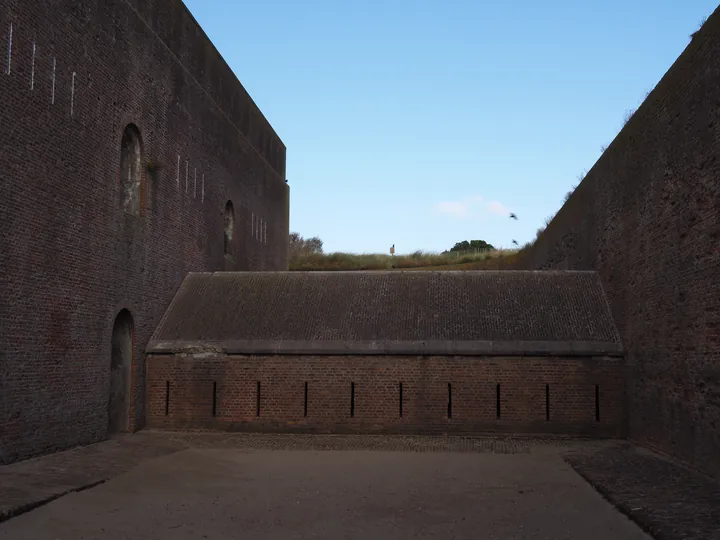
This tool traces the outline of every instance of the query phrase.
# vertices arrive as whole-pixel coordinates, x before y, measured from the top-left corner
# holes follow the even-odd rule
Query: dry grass
[[[294,271],[341,271],[364,270],[415,269],[421,270],[490,269],[508,266],[516,258],[517,250],[504,250],[473,254],[444,254],[417,252],[407,255],[392,256],[381,254],[358,254],[340,253],[318,254],[300,254],[291,258],[289,268]]]
[[[700,23],[698,30],[697,30],[690,35],[690,39],[694,39],[697,34],[707,21],[707,17],[703,17]]]

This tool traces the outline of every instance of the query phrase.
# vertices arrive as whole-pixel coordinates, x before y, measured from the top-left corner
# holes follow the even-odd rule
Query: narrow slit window
[[[260,381],[257,381],[256,398],[256,416],[260,418],[261,408],[261,385]]]
[[[8,54],[7,59],[6,74],[9,75],[11,74],[12,51],[13,43],[13,23],[11,22],[9,27],[8,38]]]
[[[170,387],[170,383],[169,379],[166,383],[165,404],[165,416],[169,416],[169,403]]]
[[[403,416],[403,385],[401,381],[399,384],[399,415],[401,419]]]
[[[350,416],[354,418],[355,410],[355,383],[351,381],[351,395],[350,412]]]
[[[216,418],[217,412],[217,382],[215,381],[213,382],[212,401],[212,416]]]
[[[308,413],[308,382],[305,382],[304,387],[304,417],[307,417]]]
[[[595,385],[595,418],[596,422],[600,422],[600,410],[599,389],[599,385]]]
[[[34,90],[35,70],[36,47],[36,43],[33,39],[32,54],[31,67],[30,90]]]
[[[550,421],[550,401],[549,384],[546,384],[545,389],[545,393],[546,415],[546,421]]]
[[[447,412],[447,416],[449,419],[452,418],[452,388],[451,383],[448,383],[448,397]]]
[[[75,86],[76,72],[72,72],[71,89],[71,95],[70,112],[70,116],[73,117],[74,113],[74,102]]]
[[[51,100],[51,104],[55,105],[55,98],[56,76],[56,59],[54,56],[53,58],[52,77]]]
[[[496,417],[499,419],[501,416],[501,401],[500,388],[500,384],[496,384]]]

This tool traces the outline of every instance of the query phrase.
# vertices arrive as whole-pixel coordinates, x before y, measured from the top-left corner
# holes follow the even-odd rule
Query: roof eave
[[[306,341],[288,340],[227,340],[221,341],[201,340],[193,341],[171,340],[152,340],[145,351],[149,354],[215,353],[231,355],[363,355],[472,356],[623,356],[624,352],[621,343],[584,341],[379,341],[343,341],[321,340]]]

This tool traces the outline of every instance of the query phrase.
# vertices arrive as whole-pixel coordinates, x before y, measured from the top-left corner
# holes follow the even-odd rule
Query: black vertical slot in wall
[[[595,418],[596,422],[600,422],[600,412],[599,391],[599,385],[595,385]]]
[[[403,416],[403,385],[401,381],[399,384],[399,415],[401,419]]]
[[[500,390],[500,386],[499,382],[496,386],[496,415],[498,419],[501,417],[501,405]]]
[[[304,387],[304,417],[307,417],[308,411],[308,382],[305,382]]]
[[[215,417],[217,412],[217,383],[215,380],[213,383],[212,404],[212,416]]]
[[[260,415],[261,392],[261,385],[260,381],[257,381],[256,402],[256,416],[259,417]]]
[[[165,405],[165,416],[168,416],[169,412],[169,402],[170,386],[170,382],[169,379],[166,383]]]
[[[448,399],[447,414],[448,418],[452,418],[452,390],[451,383],[448,383]]]
[[[350,416],[354,418],[355,406],[355,386],[354,382],[351,382],[351,395],[350,412]]]
[[[550,421],[550,405],[549,388],[549,384],[546,384],[545,392],[546,410],[546,421]]]

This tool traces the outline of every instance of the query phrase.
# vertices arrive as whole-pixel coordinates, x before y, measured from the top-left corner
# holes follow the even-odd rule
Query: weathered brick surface
[[[288,201],[284,145],[179,0],[0,0],[0,186],[0,435],[0,462],[9,462],[35,454],[102,439],[106,434],[112,326],[121,307],[131,310],[134,326],[132,427],[140,427],[145,414],[143,349],[186,273],[226,269],[279,270],[287,268]],[[152,175],[143,165],[139,216],[122,211],[120,165],[122,133],[129,123],[136,125],[142,140],[142,159],[165,166]],[[232,200],[236,214],[231,260],[224,260],[223,213],[227,199]],[[254,233],[261,218],[263,236]]]
[[[637,440],[657,447],[720,477],[720,221],[720,14],[716,10],[582,182],[529,253],[522,268],[597,270],[601,277],[633,371],[631,379],[630,436]]]
[[[624,359],[620,358],[451,357],[255,356],[230,356],[203,353],[195,355],[148,355],[148,426],[158,428],[275,431],[354,432],[481,432],[550,433],[605,436],[623,436],[625,415]],[[599,389],[599,419],[596,415],[596,384]],[[497,384],[500,388],[500,418],[497,409]],[[549,421],[546,406],[546,387],[549,391]],[[400,382],[402,386],[402,417],[400,413]],[[354,388],[354,407],[350,404],[353,384]],[[305,417],[305,382],[308,389]],[[258,381],[260,385],[259,416],[258,411]]]
[[[544,272],[480,271],[460,272],[404,271],[372,272],[247,272],[188,275],[152,340],[196,340],[261,340],[352,341],[502,341],[506,342],[535,341],[620,342],[598,275],[593,272]]]

